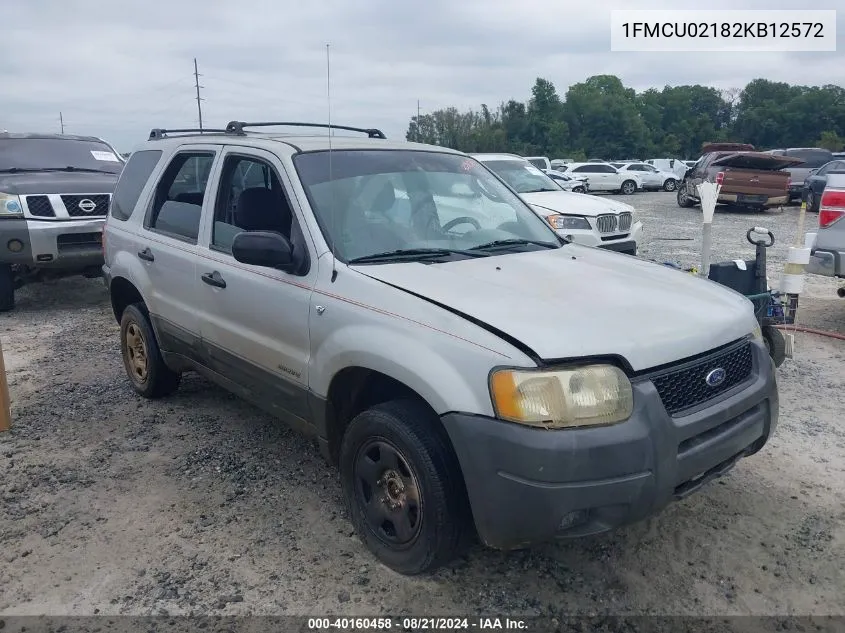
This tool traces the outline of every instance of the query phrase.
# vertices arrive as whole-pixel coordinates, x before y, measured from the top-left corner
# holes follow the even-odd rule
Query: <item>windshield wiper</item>
[[[471,250],[466,250],[442,248],[415,248],[413,249],[401,249],[385,252],[372,254],[354,258],[348,261],[349,264],[380,262],[392,260],[402,261],[407,260],[422,259],[432,257],[442,257],[456,254],[463,255],[470,257],[481,257],[485,255]]]
[[[70,166],[63,167],[30,168],[22,168],[14,167],[7,169],[0,170],[0,173],[27,173],[40,172],[63,171],[75,172],[106,173],[110,174],[115,173],[110,171],[90,168],[86,168]]]
[[[558,243],[553,243],[535,240],[530,240],[518,238],[510,238],[497,240],[472,247],[470,250],[481,250],[489,248],[504,246],[535,245],[547,248],[557,248],[561,245]]]
[[[549,192],[553,192],[558,191],[557,189],[541,188],[537,189],[533,189],[520,192],[521,193],[532,193]]]

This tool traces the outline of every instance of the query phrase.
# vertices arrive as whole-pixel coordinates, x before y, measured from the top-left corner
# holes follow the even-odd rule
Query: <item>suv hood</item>
[[[711,164],[715,166],[727,166],[739,168],[776,171],[788,167],[803,163],[804,161],[800,159],[784,156],[779,156],[758,152],[742,152],[728,155],[713,161]]]
[[[743,297],[721,285],[666,266],[599,249],[571,244],[556,250],[502,255],[439,264],[405,263],[354,266],[358,272],[440,304],[498,329],[529,347],[539,357],[546,360],[605,355],[622,356],[635,371],[642,371],[704,352],[748,335],[754,326],[753,305]]]
[[[120,174],[81,172],[50,171],[52,172],[29,172],[10,174],[0,174],[0,191],[15,195],[48,194],[81,194],[112,193]]]
[[[634,208],[630,205],[596,196],[564,191],[556,191],[554,192],[544,192],[520,194],[523,199],[531,205],[540,208],[543,215],[550,211],[557,213],[593,217],[603,214],[629,212],[633,212]]]

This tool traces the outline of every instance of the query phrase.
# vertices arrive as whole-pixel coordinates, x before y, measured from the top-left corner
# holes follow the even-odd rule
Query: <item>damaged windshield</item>
[[[389,261],[420,261],[433,262],[557,247],[563,243],[545,222],[476,160],[465,156],[446,153],[397,150],[339,150],[331,152],[331,177],[328,151],[303,153],[294,157],[295,166],[324,235],[342,261],[360,263],[383,263]]]

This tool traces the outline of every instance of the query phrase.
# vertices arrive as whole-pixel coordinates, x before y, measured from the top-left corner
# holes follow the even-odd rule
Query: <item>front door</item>
[[[204,225],[197,268],[202,316],[201,333],[208,364],[213,370],[239,385],[255,403],[296,425],[309,419],[307,407],[308,367],[310,354],[309,307],[316,271],[316,264],[296,214],[298,207],[291,203],[289,181],[278,157],[268,152],[240,147],[229,147],[224,151],[212,211]],[[296,273],[240,263],[232,256],[232,240],[240,231],[276,231],[292,242],[302,264]]]

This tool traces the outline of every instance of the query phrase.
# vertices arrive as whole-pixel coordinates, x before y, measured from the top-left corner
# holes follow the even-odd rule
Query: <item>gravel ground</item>
[[[0,615],[53,614],[292,614],[541,615],[560,618],[563,614],[845,614],[845,436],[844,343],[807,334],[796,335],[796,357],[780,368],[781,426],[763,452],[740,463],[729,475],[649,521],[601,536],[505,554],[475,546],[465,558],[429,577],[408,579],[379,566],[354,535],[342,507],[337,473],[324,464],[315,445],[197,376],[187,377],[176,396],[155,403],[140,399],[129,388],[119,357],[118,332],[100,281],[75,279],[23,288],[15,312],[0,315],[0,327],[13,401],[15,426],[0,438],[0,543]],[[643,256],[695,265],[699,247],[699,211],[678,208],[671,193],[640,194],[623,199],[636,205],[647,228]],[[764,214],[718,212],[714,225],[715,260],[753,256],[743,234],[748,226],[764,224],[777,234],[770,271],[776,275],[797,229],[796,207]],[[834,281],[812,278],[800,308],[801,323],[845,334],[845,301],[836,297]]]

